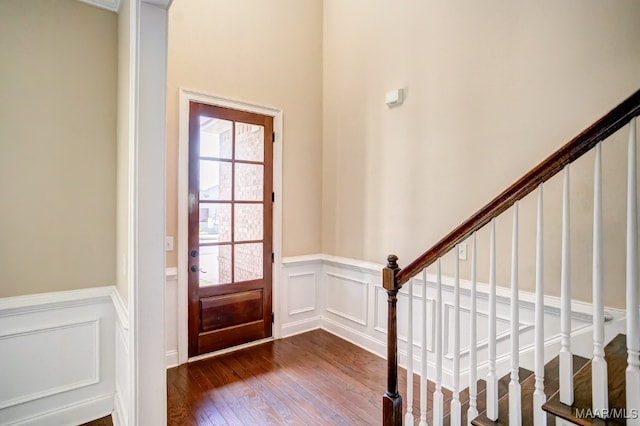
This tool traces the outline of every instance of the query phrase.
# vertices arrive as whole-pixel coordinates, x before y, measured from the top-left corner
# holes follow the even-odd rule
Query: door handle
[[[194,265],[190,267],[191,272],[198,272],[198,269],[196,265]]]

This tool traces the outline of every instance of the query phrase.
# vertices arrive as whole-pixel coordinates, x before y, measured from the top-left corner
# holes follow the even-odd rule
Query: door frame
[[[272,271],[272,310],[276,313],[281,299],[280,292],[282,229],[282,157],[283,135],[283,110],[206,94],[201,92],[180,88],[179,120],[178,181],[178,236],[177,240],[178,266],[178,298],[177,302],[178,322],[178,364],[183,364],[189,360],[188,353],[188,199],[189,149],[189,105],[190,101],[260,114],[273,117],[273,127],[275,134],[275,139],[273,149],[273,189],[275,196],[273,207],[273,245],[274,261]],[[272,329],[272,339],[280,338],[279,318],[277,317]],[[219,352],[213,353],[197,357],[199,359]]]

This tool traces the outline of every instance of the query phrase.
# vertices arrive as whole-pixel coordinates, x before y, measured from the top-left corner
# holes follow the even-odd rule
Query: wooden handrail
[[[614,133],[624,126],[634,117],[640,114],[640,90],[638,90],[608,113],[539,164],[448,234],[420,256],[397,273],[396,281],[398,289],[411,278],[453,249],[458,244],[509,208],[517,201],[523,198],[544,182],[548,180],[563,169],[566,165],[571,163],[593,148],[598,143]]]

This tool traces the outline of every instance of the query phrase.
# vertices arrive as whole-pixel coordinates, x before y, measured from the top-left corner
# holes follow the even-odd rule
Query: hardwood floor
[[[107,416],[81,425],[79,426],[113,426],[112,418],[111,416]]]
[[[381,425],[381,397],[386,385],[386,361],[323,330],[310,332],[209,359],[191,363],[167,370],[168,425]],[[401,393],[406,394],[406,371],[399,371]],[[417,405],[419,391],[416,386],[414,393]]]

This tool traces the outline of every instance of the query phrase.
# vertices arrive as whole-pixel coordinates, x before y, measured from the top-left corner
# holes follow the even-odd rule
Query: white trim
[[[100,396],[55,408],[49,411],[8,423],[2,424],[5,426],[33,426],[59,424],[66,422],[70,412],[75,416],[80,416],[84,413],[84,418],[88,421],[95,419],[96,415],[101,416],[110,415],[114,397],[114,393],[109,393]]]
[[[317,329],[322,328],[322,323],[323,319],[322,316],[316,316],[309,318],[287,323],[281,326],[282,335],[281,338],[289,337],[306,332]]]
[[[178,365],[178,351],[176,350],[171,350],[166,352],[166,364],[167,368],[169,368],[174,367]]]
[[[129,330],[129,320],[128,307],[124,303],[120,294],[115,285],[111,290],[110,295],[117,317],[118,322],[119,322],[121,327],[125,330]]]
[[[114,12],[119,12],[120,3],[119,0],[77,0],[79,1],[96,7],[108,10]]]
[[[355,330],[327,317],[322,317],[322,326],[321,328],[349,342],[385,359],[387,349],[386,342],[378,339],[368,334]]]
[[[380,284],[381,265],[340,257],[320,254],[282,258],[283,285],[289,286],[290,277],[312,275],[322,271],[322,277],[318,283],[317,304],[314,311],[295,312],[301,300],[282,300],[287,305],[276,308],[284,314],[281,326],[284,337],[312,330],[319,327],[346,340],[382,357],[386,355],[386,330],[379,317],[386,304],[380,297],[387,296]],[[332,298],[341,297],[326,289],[329,275],[363,284],[371,288],[367,296],[368,311],[366,325],[362,321],[331,308]],[[519,330],[524,339],[520,349],[522,367],[533,368],[533,346],[530,342],[532,330],[533,300],[535,296],[529,292],[520,291],[519,309],[526,313],[521,319]],[[571,338],[578,354],[585,353],[585,342],[589,341],[591,326],[590,304],[574,300],[572,314],[574,321]],[[500,347],[497,363],[500,371],[508,372],[509,364],[508,340],[509,330],[500,331]],[[559,351],[560,336],[552,326],[545,338],[545,352],[550,355]],[[559,299],[553,296],[545,296],[545,318],[553,320],[559,315]],[[607,326],[610,337],[615,336],[615,327],[624,316],[624,311],[608,308],[614,320]],[[402,334],[402,324],[399,323],[399,364],[406,366],[406,339]],[[510,303],[510,288],[497,288],[497,301],[502,308]],[[467,347],[461,353],[465,365],[461,366],[461,380],[465,381],[469,371],[468,364],[469,352]],[[425,287],[420,276],[411,280],[423,291],[414,292],[414,304],[423,297]],[[488,288],[487,284],[478,284],[477,299],[486,304]],[[443,290],[448,294],[453,294],[453,277],[443,277]],[[444,366],[444,386],[450,386],[452,382],[452,369]],[[398,295],[399,302],[406,306],[409,288],[405,286]],[[469,297],[469,281],[461,281],[461,296]],[[436,275],[427,275],[428,293],[435,287]],[[480,377],[487,367],[487,360],[479,360]],[[486,315],[485,307],[478,310],[478,315]],[[435,365],[428,363],[429,372],[434,371]],[[445,356],[445,362],[451,364],[451,356]],[[418,357],[414,356],[415,365],[420,365]],[[486,346],[486,337],[479,343]],[[506,320],[505,313],[499,315]],[[399,311],[400,318],[404,311]],[[421,369],[415,368],[416,374]],[[430,340],[428,347],[433,345]],[[420,346],[414,342],[414,347]]]
[[[179,121],[178,178],[178,266],[177,270],[178,280],[178,361],[181,365],[188,360],[188,253],[188,145],[189,105],[190,101],[240,110],[270,116],[274,119],[275,142],[273,148],[273,190],[275,194],[275,201],[273,205],[273,244],[274,260],[272,272],[272,306],[275,308],[281,302],[280,267],[282,260],[281,252],[282,240],[282,155],[283,133],[283,113],[281,109],[253,104],[221,97],[207,95],[197,91],[180,88]],[[272,338],[281,338],[281,331],[278,321],[273,325]]]
[[[286,257],[282,257],[282,268],[320,263],[324,265],[333,266],[366,273],[380,273],[385,265],[371,262],[324,254],[318,253],[306,255]],[[572,300],[572,319],[591,320],[592,304],[576,300]],[[559,315],[561,305],[559,297],[549,295],[545,295],[545,312]],[[520,307],[532,308],[535,304],[535,292],[520,290]],[[497,286],[496,293],[498,302],[506,302],[511,299],[510,288]],[[488,299],[489,288],[488,284],[477,282],[478,299]],[[460,295],[470,295],[471,280],[460,279]],[[442,276],[442,282],[443,288],[454,289],[454,277]],[[606,311],[610,313],[616,318],[625,315],[624,310],[607,307]],[[426,279],[430,282],[436,282],[437,278],[435,274],[428,274]],[[406,292],[405,286],[399,292]],[[413,277],[412,281],[420,278]]]
[[[319,262],[323,260],[323,254],[311,254],[309,255],[291,256],[283,257],[281,261],[283,266],[287,266],[292,265],[298,266],[307,263],[315,263]]]
[[[132,0],[131,24],[136,28],[131,34],[131,46],[134,59],[134,71],[132,75],[133,113],[134,118],[131,122],[132,138],[129,145],[129,203],[128,220],[129,272],[128,276],[129,294],[129,352],[130,392],[125,405],[128,409],[128,423],[133,426],[147,424],[166,424],[166,407],[165,300],[165,293],[161,289],[165,279],[166,179],[166,119],[167,3],[150,3],[143,0]]]
[[[114,426],[125,426],[128,424],[126,420],[126,413],[123,402],[122,397],[119,393],[116,392],[114,398],[114,408],[111,414],[112,420]]]
[[[315,256],[322,260],[324,265],[337,266],[343,268],[347,268],[357,272],[376,273],[380,274],[385,265],[371,262],[347,258],[324,254],[320,254]]]
[[[90,288],[44,293],[3,298],[0,298],[0,317],[34,312],[38,312],[91,304],[101,301],[109,301],[114,287],[112,286]]]
[[[167,267],[165,271],[165,276],[167,281],[173,281],[177,280],[178,276],[178,272],[177,267]]]

